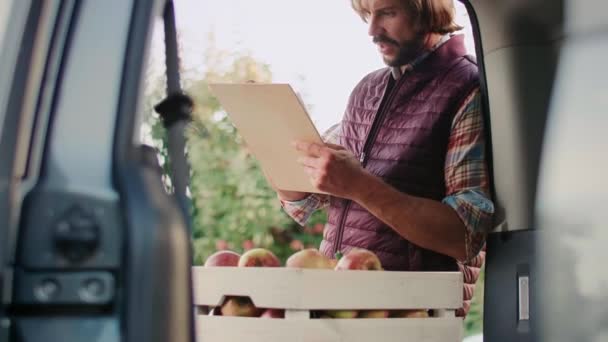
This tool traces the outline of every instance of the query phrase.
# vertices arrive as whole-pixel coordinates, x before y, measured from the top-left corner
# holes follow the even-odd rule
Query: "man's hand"
[[[311,178],[311,182],[320,190],[335,196],[352,200],[356,202],[390,227],[405,239],[423,248],[453,257],[457,260],[463,261],[467,260],[465,237],[466,228],[454,210],[441,202],[425,198],[412,196],[398,190],[364,169],[357,158],[351,153],[340,146],[327,144],[321,145],[299,141],[295,143],[297,149],[305,155],[299,160]]]
[[[368,172],[362,167],[358,159],[352,153],[341,146],[332,144],[326,144],[322,145],[301,141],[297,141],[293,143],[297,150],[305,154],[297,160],[304,166],[306,171],[310,177],[311,183],[318,189],[338,197],[350,199],[354,199],[360,194],[364,179],[369,176]]]
[[[292,201],[290,202],[302,200],[310,195],[310,193],[293,191],[284,190],[280,190],[275,188],[275,190],[277,193],[280,199],[286,201]]]

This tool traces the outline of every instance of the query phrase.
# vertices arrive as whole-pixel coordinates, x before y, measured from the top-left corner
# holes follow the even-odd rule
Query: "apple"
[[[228,242],[225,240],[217,240],[215,244],[217,250],[227,250],[229,245],[228,246]]]
[[[389,316],[389,311],[387,310],[362,310],[357,317],[358,318],[388,318]]]
[[[270,251],[266,249],[262,248],[254,248],[245,252],[240,258],[238,264],[239,267],[280,267],[280,260]]]
[[[360,248],[355,248],[350,251],[343,256],[338,262],[335,268],[337,270],[382,270],[381,262],[377,256],[372,252],[368,250]]]
[[[204,264],[204,267],[237,267],[240,257],[238,253],[228,250],[221,250],[214,253],[208,257]]]
[[[298,251],[304,249],[304,245],[300,240],[295,239],[290,242],[290,247],[292,250],[296,250]]]
[[[360,248],[355,248],[346,253],[337,263],[335,267],[336,270],[382,270],[381,262],[377,256],[373,252]],[[357,317],[366,318],[388,318],[389,312],[385,310],[366,310],[359,312],[351,310],[331,310],[326,313],[335,318],[353,318]]]
[[[221,250],[214,253],[207,258],[203,266],[206,267],[237,267],[240,256],[238,253],[228,250]],[[204,311],[208,311],[210,308],[206,306],[202,306]]]
[[[232,297],[227,297],[221,307],[220,312],[222,316],[254,317],[259,317],[261,310],[257,309],[249,297],[235,296],[230,296]]]
[[[393,318],[428,318],[429,316],[428,311],[426,310],[392,310],[390,313],[390,317]]]
[[[228,296],[221,306],[220,312],[224,316],[258,317],[262,312],[262,310],[255,307],[255,306],[249,297],[235,296]],[[270,267],[276,267],[280,266],[280,261],[273,253],[265,249],[259,248],[254,248],[247,251],[242,255],[238,259],[236,266],[241,267],[259,267],[263,266]]]
[[[310,248],[299,251],[293,254],[287,259],[286,263],[286,267],[292,268],[325,269],[333,269],[335,266],[335,260],[330,259],[314,248]]]
[[[255,246],[255,245],[252,240],[247,240],[242,243],[243,250],[250,250],[254,248]]]
[[[317,235],[322,235],[324,230],[324,224],[320,223],[318,223],[314,225],[312,231],[313,229],[313,233],[315,233]]]
[[[285,318],[285,310],[281,309],[265,309],[262,313],[260,317],[263,318]]]
[[[358,311],[354,310],[328,310],[325,312],[325,316],[328,316],[332,318],[341,319],[347,319],[356,318],[358,315]]]

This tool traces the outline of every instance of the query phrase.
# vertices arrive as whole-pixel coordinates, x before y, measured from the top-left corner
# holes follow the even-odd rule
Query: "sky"
[[[352,11],[349,0],[220,0],[209,1],[195,0],[175,0],[176,19],[182,52],[182,63],[185,68],[204,70],[203,56],[208,43],[207,39],[209,31],[215,33],[217,48],[233,51],[249,51],[255,59],[270,65],[274,83],[290,83],[303,98],[312,120],[321,132],[341,119],[349,94],[358,81],[369,72],[385,66],[376,48],[367,33],[367,25]],[[162,26],[159,20],[152,47],[152,62],[158,70],[162,70],[163,41]],[[458,22],[463,26],[469,26],[466,10],[458,3]],[[464,30],[469,51],[474,53],[470,30]]]

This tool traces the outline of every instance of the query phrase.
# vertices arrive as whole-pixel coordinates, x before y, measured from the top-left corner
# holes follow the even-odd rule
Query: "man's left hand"
[[[296,149],[304,154],[297,161],[304,166],[310,178],[312,184],[319,190],[341,198],[354,199],[358,193],[366,176],[370,174],[362,167],[357,157],[340,145],[328,144],[323,145],[301,141],[296,141],[294,145]]]

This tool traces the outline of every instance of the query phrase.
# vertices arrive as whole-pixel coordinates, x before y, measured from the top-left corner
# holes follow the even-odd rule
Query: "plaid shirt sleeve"
[[[445,169],[446,196],[442,202],[453,208],[466,227],[465,240],[467,255],[466,260],[458,260],[465,263],[476,257],[484,245],[487,233],[492,227],[492,220],[494,212],[494,206],[489,195],[489,179],[487,166],[485,158],[485,142],[483,116],[481,110],[481,98],[479,90],[475,90],[468,97],[454,118],[446,156]]]
[[[325,208],[329,205],[329,196],[321,194],[312,194],[307,197],[298,201],[290,201],[280,200],[283,210],[299,224],[304,226],[312,214],[317,210]],[[328,129],[323,135],[322,138],[326,143],[338,144],[339,140],[339,133],[341,128],[340,124],[336,124]]]

